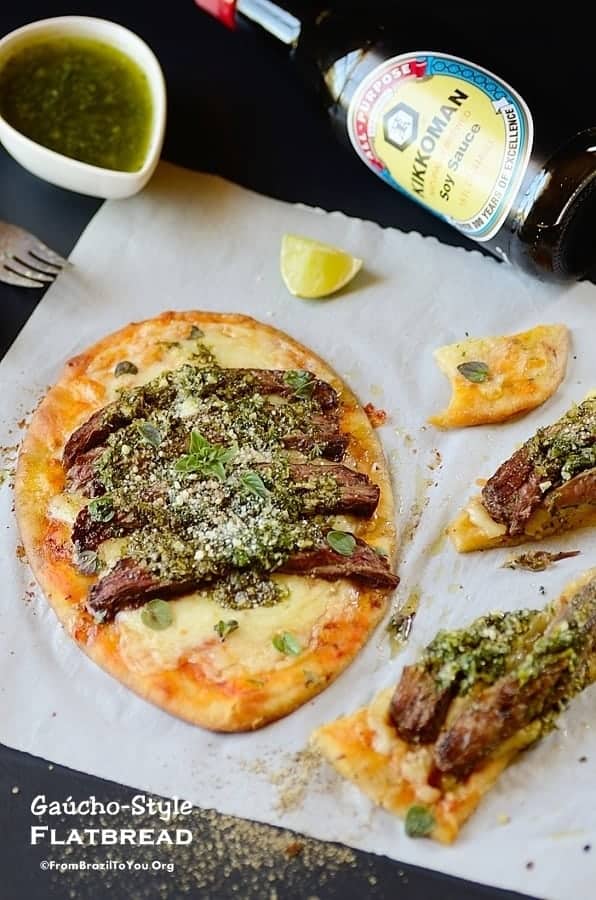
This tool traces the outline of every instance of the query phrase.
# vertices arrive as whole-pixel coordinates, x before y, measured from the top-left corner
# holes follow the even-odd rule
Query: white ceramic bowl
[[[116,23],[92,17],[65,16],[42,20],[26,25],[10,33],[0,40],[0,68],[14,52],[39,39],[58,37],[84,37],[98,40],[111,45],[126,54],[138,64],[147,76],[153,103],[153,115],[152,130],[145,161],[141,169],[133,172],[116,171],[92,165],[72,159],[45,147],[23,135],[0,116],[0,141],[8,152],[24,167],[37,176],[61,187],[99,198],[120,198],[130,196],[141,190],[150,178],[158,163],[163,142],[166,119],[166,91],[162,70],[153,52],[138,36]]]

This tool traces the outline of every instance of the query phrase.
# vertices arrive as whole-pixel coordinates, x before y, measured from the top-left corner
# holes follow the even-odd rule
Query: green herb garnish
[[[204,337],[204,333],[197,325],[192,325],[187,340],[197,340]]]
[[[327,532],[326,539],[328,544],[335,552],[343,556],[352,556],[357,545],[356,540],[351,533],[334,530]]]
[[[138,370],[137,366],[129,360],[123,360],[117,364],[114,370],[114,375],[117,377],[128,374],[137,374]]]
[[[252,471],[244,472],[240,477],[240,481],[246,492],[254,494],[262,498],[266,497],[271,493],[265,485],[260,475],[256,472]]]
[[[145,626],[154,630],[163,630],[167,628],[172,624],[173,618],[172,612],[169,603],[160,599],[153,599],[144,605],[141,614],[141,620]]]
[[[284,379],[286,384],[293,389],[293,395],[298,398],[307,399],[311,397],[315,383],[314,377],[307,371],[296,370],[296,371],[291,370],[286,372]]]
[[[579,555],[580,551],[563,551],[555,553],[547,551],[531,551],[517,555],[507,560],[502,567],[512,569],[523,569],[536,572],[543,571],[555,563],[559,561]]]
[[[288,632],[284,632],[281,634],[276,634],[272,639],[273,645],[278,652],[287,655],[292,655],[297,656],[302,652],[302,648],[299,642],[295,636]]]
[[[207,476],[211,476],[223,481],[226,476],[225,466],[233,458],[237,451],[236,447],[227,448],[212,444],[197,431],[193,430],[190,438],[189,453],[178,460],[175,465],[176,471],[186,474],[197,473]]]
[[[461,375],[469,381],[475,383],[481,383],[486,381],[489,377],[489,369],[486,363],[479,361],[469,361],[459,364],[457,368]]]
[[[89,514],[93,521],[104,522],[108,522],[112,520],[115,514],[112,502],[112,499],[108,494],[91,501],[87,507]]]
[[[151,445],[156,448],[161,444],[163,438],[161,433],[154,425],[149,422],[141,422],[137,424],[137,428],[142,438]]]
[[[80,572],[89,576],[96,574],[99,567],[99,562],[98,555],[95,551],[89,550],[78,552],[75,557],[75,563]]]
[[[220,620],[214,627],[214,629],[222,642],[223,642],[228,635],[239,628],[239,624],[237,620],[227,620],[229,621]]]
[[[420,805],[413,805],[407,811],[405,819],[405,828],[406,834],[410,837],[426,837],[431,833],[435,825],[435,819],[433,814],[427,807]]]

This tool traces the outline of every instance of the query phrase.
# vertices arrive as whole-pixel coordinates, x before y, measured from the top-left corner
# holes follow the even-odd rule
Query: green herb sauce
[[[121,391],[119,400],[104,412],[104,420],[121,426],[107,439],[106,447],[94,464],[95,478],[108,493],[89,504],[98,521],[131,516],[139,528],[127,536],[124,552],[163,580],[197,580],[212,584],[212,598],[228,610],[274,605],[287,597],[282,585],[268,577],[294,552],[323,544],[333,520],[317,514],[317,509],[331,508],[339,497],[339,486],[323,464],[302,480],[290,478],[290,456],[283,443],[285,435],[300,433],[309,436],[321,411],[310,390],[297,389],[284,401],[256,393],[253,373],[219,368],[207,349],[197,353],[198,366],[186,365],[163,374],[143,386]]]
[[[421,663],[434,677],[440,690],[456,685],[458,694],[465,694],[481,681],[485,685],[492,684],[505,673],[512,660],[519,657],[531,640],[530,636],[542,617],[541,611],[521,610],[507,613],[495,612],[479,618],[466,628],[449,631],[440,631],[424,652]]]
[[[34,141],[68,157],[103,168],[131,172],[139,170],[145,161],[151,132],[153,114],[151,93],[147,79],[140,67],[125,54],[107,44],[86,38],[58,38],[30,44],[14,54],[0,71],[0,113],[10,125]]]
[[[590,397],[579,405],[575,406],[553,425],[541,429],[525,445],[537,471],[542,479],[541,488],[545,493],[583,471],[596,466],[596,397]]]

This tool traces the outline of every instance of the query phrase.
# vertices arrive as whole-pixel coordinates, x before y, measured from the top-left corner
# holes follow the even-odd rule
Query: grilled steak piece
[[[63,453],[63,464],[67,470],[71,467],[79,455],[104,443],[110,434],[129,424],[136,418],[144,417],[151,409],[170,406],[177,396],[175,374],[169,373],[158,378],[159,387],[148,385],[132,390],[124,401],[115,402],[96,412],[70,436]],[[248,395],[255,392],[264,395],[276,394],[289,399],[297,395],[296,387],[287,381],[288,373],[284,370],[215,369],[210,371],[214,377],[197,380],[197,395],[202,396],[217,393],[218,387],[235,383],[241,393]],[[334,411],[340,402],[337,393],[329,384],[312,376],[307,386],[307,396],[315,401],[324,413]]]
[[[494,520],[506,525],[509,534],[514,536],[523,533],[525,525],[534,511],[543,501],[547,502],[553,493],[582,474],[587,474],[596,464],[596,397],[590,397],[582,403],[573,407],[554,424],[541,429],[504,463],[487,483],[482,492],[483,504]],[[566,495],[565,505],[592,501],[596,491],[588,479],[577,482]]]
[[[482,491],[482,502],[491,517],[497,522],[507,525],[509,535],[517,535],[523,533],[526,524],[534,511],[541,502],[543,495],[540,485],[542,479],[536,470],[531,457],[526,447],[521,447],[511,458],[501,465],[497,471],[487,482]]]
[[[257,392],[264,395],[275,394],[289,398],[297,395],[296,387],[287,381],[288,373],[284,370],[252,369],[254,370],[238,369],[237,372],[252,379]],[[310,375],[312,380],[308,386],[307,395],[317,403],[322,410],[330,410],[338,407],[339,401],[337,393],[328,383],[315,377],[312,373],[304,373]]]
[[[548,506],[553,509],[562,509],[570,507],[578,506],[582,504],[596,504],[596,468],[592,468],[579,474],[551,492],[548,498]]]
[[[120,538],[130,534],[147,522],[146,518],[140,514],[138,510],[116,510],[109,522],[94,520],[89,512],[86,506],[77,515],[73,528],[71,538],[73,543],[79,551],[96,550],[104,541],[115,538]]]
[[[127,608],[135,608],[156,597],[179,595],[192,591],[197,585],[193,579],[186,582],[164,583],[135,561],[128,558],[119,561],[109,574],[98,581],[90,590],[87,602],[87,609],[92,615],[101,617],[102,622],[110,622],[120,610]]]
[[[105,489],[103,485],[96,475],[95,468],[95,464],[104,451],[104,447],[97,447],[77,456],[73,464],[67,473],[66,482],[66,489],[71,492],[77,492],[82,494],[87,497],[96,497],[105,493]]]
[[[314,513],[350,513],[354,515],[368,517],[372,516],[379,502],[380,490],[378,486],[372,483],[366,475],[355,471],[343,465],[298,463],[289,465],[289,481],[299,490],[304,490],[305,495],[309,493],[309,480],[323,476],[332,478],[339,489],[339,495],[332,505],[325,501],[324,496],[316,507],[309,509]],[[263,465],[260,469],[267,469]]]
[[[583,689],[594,676],[589,670],[589,662],[596,646],[596,577],[578,591],[563,610],[553,618],[528,655],[515,670],[507,674],[465,704],[462,710],[439,737],[434,750],[434,765],[439,772],[461,778],[473,771],[492,751],[518,731],[535,720],[557,710],[558,706]]]
[[[412,665],[404,668],[401,678],[391,699],[389,715],[399,737],[408,742],[427,744],[435,741],[444,723],[454,692],[454,684],[442,690],[437,687],[434,676],[419,665]]]
[[[86,606],[91,613],[102,615],[102,621],[110,621],[121,609],[140,606],[154,597],[183,595],[209,582],[195,577],[190,577],[176,581],[168,582],[157,578],[140,564],[128,557],[119,561],[114,568],[91,588]],[[331,548],[323,547],[313,551],[295,552],[277,572],[290,574],[307,575],[323,578],[352,578],[377,588],[395,588],[400,580],[390,572],[388,561],[377,554],[362,541],[358,541],[358,546],[351,558],[335,553]]]
[[[70,436],[63,452],[63,465],[68,471],[80,456],[93,448],[103,444],[111,433],[127,425],[132,420],[123,409],[120,413],[117,403],[101,409],[94,414]]]
[[[378,486],[369,481],[368,477],[339,464],[300,464],[289,464],[289,480],[305,498],[304,515],[349,513],[354,515],[368,517],[373,514],[378,503],[380,492]],[[113,517],[106,521],[99,521],[91,517],[87,506],[78,513],[73,527],[72,540],[80,551],[95,550],[104,540],[126,536],[151,521],[152,506],[158,498],[166,497],[166,486],[154,485],[142,494],[143,507],[115,509]],[[322,476],[331,476],[340,490],[332,503],[323,495],[315,506],[308,494],[314,492],[316,502],[316,480]],[[266,477],[267,464],[258,467]],[[309,488],[309,479],[314,479],[314,488]],[[159,512],[163,518],[163,507]]]
[[[393,589],[400,583],[398,577],[391,572],[388,560],[378,554],[364,542],[357,539],[357,545],[352,555],[348,557],[337,553],[330,547],[325,545],[314,549],[294,552],[277,571],[286,574],[308,575],[325,579],[351,578],[376,588]]]
[[[564,696],[568,684],[569,664],[567,659],[561,657],[556,659],[537,676],[522,684],[516,675],[505,676],[483,692],[478,699],[469,702],[451,725],[439,737],[434,749],[434,766],[443,774],[450,774],[461,780],[472,771],[498,746],[549,709],[554,708],[556,701]]]
[[[322,423],[318,422],[316,427],[308,434],[298,433],[289,435],[283,439],[283,444],[286,449],[297,451],[304,454],[310,453],[313,449],[317,448],[323,458],[338,462],[344,458],[349,441],[349,436],[339,431],[336,422]]]

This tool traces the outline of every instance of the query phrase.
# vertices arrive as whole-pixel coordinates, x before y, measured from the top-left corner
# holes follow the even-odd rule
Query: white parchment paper
[[[169,308],[246,312],[286,330],[321,354],[343,375],[361,398],[389,411],[389,421],[379,432],[393,472],[402,535],[399,599],[419,588],[422,601],[408,649],[392,659],[383,625],[348,671],[320,697],[281,722],[250,735],[220,736],[186,725],[136,697],[90,663],[63,631],[18,556],[10,484],[0,486],[0,657],[2,661],[0,739],[11,746],[81,770],[159,794],[186,798],[201,806],[288,827],[423,866],[556,900],[591,900],[595,896],[596,820],[595,788],[596,738],[596,690],[587,690],[563,717],[559,728],[506,772],[452,848],[406,839],[401,822],[380,811],[325,766],[288,806],[284,769],[293,768],[293,755],[304,747],[312,728],[368,702],[378,689],[395,682],[402,668],[441,627],[456,627],[489,610],[542,605],[576,574],[596,564],[592,533],[583,533],[549,542],[548,547],[581,549],[582,555],[541,574],[502,570],[505,551],[461,557],[438,535],[471,491],[476,477],[489,475],[534,428],[554,420],[596,384],[596,288],[585,283],[566,290],[544,286],[476,254],[360,221],[269,200],[215,178],[194,174],[163,164],[147,190],[135,199],[106,203],[87,228],[71,256],[75,266],[52,286],[0,366],[0,445],[13,446],[20,434],[16,424],[57,376],[65,360],[111,330]],[[572,328],[573,344],[567,379],[554,398],[524,419],[501,426],[442,433],[424,425],[427,416],[446,402],[450,390],[431,360],[434,347],[470,336],[509,332],[560,320]],[[366,269],[343,295],[320,303],[292,299],[280,280],[278,261],[281,234],[289,230],[343,246],[365,259]],[[423,508],[419,528],[411,528]]]

